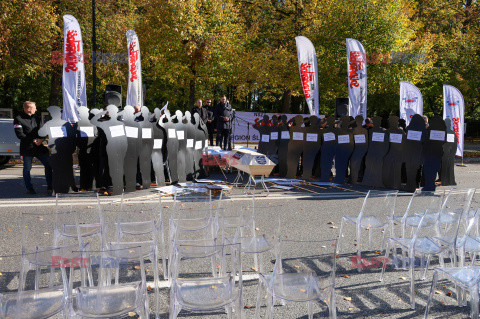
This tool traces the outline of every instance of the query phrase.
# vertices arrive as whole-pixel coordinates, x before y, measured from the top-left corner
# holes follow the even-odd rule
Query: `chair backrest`
[[[323,278],[327,285],[334,287],[336,267],[336,259],[337,239],[312,241],[306,240],[302,240],[280,239],[277,247],[276,258],[273,275],[288,273],[311,273],[320,278]]]
[[[447,195],[441,210],[440,216],[437,220],[437,228],[438,236],[450,239],[452,243],[456,243],[456,238],[457,238],[460,226],[464,217],[469,214],[472,198],[474,194],[474,189],[467,189],[463,190],[451,189]]]
[[[116,241],[141,241],[154,240],[159,241],[160,230],[163,226],[162,221],[162,206],[161,197],[159,194],[155,194],[152,198],[137,200],[124,199],[118,212],[115,224],[116,236]]]
[[[212,192],[205,188],[199,188],[194,190],[186,189],[175,189],[173,200],[174,198],[173,208],[174,214],[176,210],[184,210],[188,209],[193,210],[197,210],[212,209],[211,205],[212,199]]]
[[[365,198],[360,212],[357,221],[359,221],[363,218],[369,216],[374,217],[381,221],[386,222],[389,216],[393,216],[395,209],[396,200],[398,191],[375,191],[369,190]]]
[[[235,283],[235,276],[238,276],[237,280],[242,284],[241,254],[240,243],[230,244],[220,243],[216,240],[191,241],[181,245],[177,245],[175,248],[172,267],[173,267],[172,278],[174,280],[178,279],[195,280],[199,278],[205,279],[210,278],[230,277]]]
[[[403,221],[409,216],[421,215],[428,209],[430,213],[440,212],[444,201],[444,191],[439,191],[435,192],[427,191],[416,190],[411,197],[408,205],[403,217]]]
[[[98,193],[94,196],[90,194],[81,193],[78,197],[71,194],[56,194],[56,204],[55,211],[56,217],[54,231],[55,232],[54,245],[61,244],[69,244],[76,240],[82,245],[88,242],[91,248],[100,250],[104,246],[105,242],[106,229],[102,211],[98,202]]]

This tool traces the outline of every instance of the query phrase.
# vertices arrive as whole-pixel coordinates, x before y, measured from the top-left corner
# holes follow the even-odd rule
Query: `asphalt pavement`
[[[372,232],[371,244],[365,235],[363,249],[371,267],[358,271],[355,257],[355,228],[348,224],[345,229],[345,235],[340,242],[340,252],[336,259],[337,266],[335,282],[337,312],[338,318],[422,318],[430,289],[433,270],[428,271],[426,280],[419,280],[418,271],[415,284],[417,305],[414,311],[409,304],[409,272],[392,268],[391,260],[387,261],[385,283],[380,282],[380,267],[373,257],[382,257],[381,251],[384,232]],[[344,216],[357,216],[368,188],[350,185],[334,186],[318,186],[302,184],[293,186],[292,190],[270,189],[269,197],[256,197],[255,224],[258,233],[270,236],[279,231],[283,238],[312,241],[338,238],[340,219]],[[19,254],[22,246],[50,242],[53,231],[51,215],[55,210],[55,199],[41,194],[46,190],[42,167],[37,165],[32,169],[33,183],[39,195],[27,195],[23,186],[21,165],[7,167],[0,170],[0,255]],[[469,318],[470,307],[457,306],[455,286],[442,278],[437,287],[429,318]],[[258,276],[252,269],[254,262],[250,255],[243,259],[245,283],[243,292],[246,318],[253,318],[257,296]],[[82,223],[95,222],[95,197],[92,192],[72,194],[68,201],[79,209]],[[466,168],[455,166],[457,188],[477,187],[480,176],[480,164],[467,164]],[[283,307],[278,301],[275,307],[275,318],[307,318],[307,304],[288,302]],[[128,204],[132,209],[139,209],[146,203],[151,203],[155,197],[154,189],[146,189],[128,195]],[[161,280],[159,285],[161,294],[161,318],[168,318],[169,289],[167,281]],[[242,186],[232,190],[233,199],[229,207],[238,207],[251,204],[251,197],[244,195]],[[297,251],[309,250],[310,256],[332,254],[332,247],[304,244]],[[8,291],[15,282],[15,265],[10,265],[13,275],[6,277],[4,271],[0,276],[0,292]],[[168,222],[173,206],[172,198],[164,197],[162,203],[166,238],[168,233]],[[22,213],[37,214],[29,228],[36,228],[22,236]],[[396,208],[397,215],[404,212],[411,194],[399,193]],[[314,318],[328,317],[328,311],[322,303],[314,303]],[[194,315],[182,312],[180,316],[191,316],[197,318],[222,318],[227,316],[222,312]],[[273,267],[274,259],[269,256],[263,260],[265,269]],[[147,282],[153,287],[152,265],[148,264]],[[104,217],[107,225],[112,225],[119,216],[109,215]],[[265,299],[262,295],[261,317],[266,317]],[[108,202],[119,198],[115,197],[101,196],[102,201]],[[149,292],[151,310],[153,308],[153,290]],[[212,174],[211,179],[223,179],[222,174]],[[433,258],[430,269],[438,265],[438,259]],[[229,173],[228,178],[231,183],[235,176]],[[475,202],[479,202],[480,195],[476,194]],[[136,269],[126,269],[129,274]],[[110,231],[113,226],[106,226]]]

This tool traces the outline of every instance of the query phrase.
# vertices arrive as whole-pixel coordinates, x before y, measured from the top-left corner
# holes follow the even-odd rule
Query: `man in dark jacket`
[[[209,140],[209,145],[213,146],[214,145],[213,140],[214,136],[215,124],[214,112],[215,108],[212,104],[212,100],[210,99],[206,99],[206,107],[208,116],[207,125]]]
[[[14,129],[17,136],[20,140],[20,155],[22,156],[24,164],[23,169],[23,176],[25,185],[29,194],[36,194],[36,193],[31,182],[30,170],[31,172],[33,158],[37,157],[45,167],[45,176],[47,184],[47,195],[52,195],[52,170],[49,161],[49,150],[41,143],[45,140],[38,136],[38,131],[40,127],[40,119],[35,115],[36,109],[36,102],[26,101],[23,106],[23,112],[16,116],[14,120]]]
[[[196,113],[198,113],[202,121],[206,124],[208,119],[208,110],[202,106],[202,100],[200,99],[199,98],[196,102],[196,106],[191,109],[191,114],[193,115]]]
[[[233,110],[231,106],[227,101],[226,95],[223,95],[220,100],[220,103],[216,106],[214,114],[217,122],[217,146],[220,146],[223,150],[227,149],[231,150],[231,143],[230,138],[232,126]]]

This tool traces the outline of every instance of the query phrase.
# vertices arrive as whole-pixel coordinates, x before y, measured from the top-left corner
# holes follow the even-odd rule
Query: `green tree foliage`
[[[102,52],[97,67],[97,94],[99,106],[103,106],[102,93],[106,84],[122,84],[126,95],[128,65],[125,60],[127,52],[125,32],[133,28],[138,34],[141,48],[143,79],[146,86],[146,103],[150,108],[161,107],[167,100],[174,108],[189,109],[197,98],[216,98],[225,92],[236,108],[276,112],[303,112],[305,107],[298,69],[295,36],[302,35],[308,37],[316,48],[319,70],[320,105],[322,113],[333,114],[335,97],[348,96],[345,38],[354,38],[362,42],[368,54],[368,113],[373,114],[398,113],[399,81],[408,81],[418,85],[424,96],[427,115],[442,114],[442,84],[450,84],[458,87],[465,97],[467,117],[478,117],[480,113],[480,14],[478,1],[467,0],[212,0],[97,0],[96,11],[97,52]],[[35,100],[42,109],[54,104],[61,105],[61,64],[52,63],[52,51],[63,51],[63,15],[72,14],[77,18],[82,29],[86,62],[87,90],[90,108],[92,99],[92,1],[62,0],[0,0],[0,102],[3,107],[20,108],[24,100]]]

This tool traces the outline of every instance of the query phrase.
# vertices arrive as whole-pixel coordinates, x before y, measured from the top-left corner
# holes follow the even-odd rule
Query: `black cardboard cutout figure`
[[[406,191],[411,192],[415,191],[418,185],[417,178],[417,174],[422,164],[423,154],[423,143],[426,138],[425,120],[421,115],[415,114],[412,118],[406,130],[407,130],[404,148],[406,172],[407,176],[407,182],[405,188]]]
[[[320,120],[315,116],[311,116],[308,120],[308,124],[305,128],[305,143],[303,143],[303,156],[302,161],[303,167],[303,171],[302,178],[313,178],[313,173],[314,165],[317,154],[320,150],[321,146],[320,125]]]
[[[264,115],[262,120],[257,121],[254,125],[253,123],[253,128],[259,132],[260,136],[260,138],[258,144],[258,149],[257,151],[262,154],[268,155],[269,151],[270,138],[270,134],[271,128],[267,125],[270,123],[268,115]]]
[[[52,185],[55,193],[68,193],[71,186],[74,187],[75,183],[73,169],[73,158],[72,156],[75,150],[75,145],[76,129],[72,124],[61,119],[61,109],[56,106],[51,106],[47,109],[52,119],[48,121],[39,129],[38,134],[43,137],[48,136],[48,146],[51,150],[50,161],[52,169]]]
[[[117,114],[122,118],[122,120],[125,126],[125,133],[127,137],[127,151],[125,155],[124,164],[125,188],[125,192],[131,192],[136,190],[136,184],[137,164],[138,162],[141,144],[141,135],[139,125],[137,121],[135,121],[135,109],[131,106],[127,105],[122,111]]]
[[[270,123],[268,124],[272,127],[270,127],[270,136],[269,153],[270,153],[268,157],[275,163],[278,164],[278,152],[279,136],[279,132],[278,127],[280,119],[278,115],[273,115]]]
[[[99,128],[101,128],[105,134],[107,141],[106,149],[108,160],[109,174],[111,178],[113,189],[113,195],[118,195],[122,194],[123,190],[124,162],[125,157],[128,145],[127,139],[123,122],[118,120],[118,108],[114,105],[108,105],[106,111],[102,111],[97,114],[91,119],[91,123]],[[100,117],[107,114],[107,111],[110,118],[109,120],[103,121],[99,121]]]
[[[288,145],[288,152],[287,161],[288,167],[287,174],[287,178],[295,178],[297,174],[297,170],[299,162],[303,149],[303,145],[305,142],[305,127],[302,126],[303,122],[303,117],[300,115],[298,115],[293,118],[292,126],[290,128],[291,138]]]
[[[326,125],[323,129],[321,134],[322,140],[321,150],[320,157],[320,165],[317,169],[318,174],[322,182],[329,182],[332,174],[333,159],[334,159],[337,140],[335,130],[335,119],[333,116],[329,116],[326,120]]]
[[[390,144],[389,151],[385,157],[384,157],[382,178],[385,188],[400,190],[401,186],[402,166],[404,162],[404,144],[406,137],[405,131],[399,128],[399,116],[390,115],[389,120],[389,129],[387,130],[389,137],[389,142]]]
[[[287,160],[288,154],[288,146],[291,136],[288,125],[288,120],[286,115],[282,115],[279,124],[277,125],[278,139],[278,156],[279,176],[284,178],[287,174],[288,168]]]
[[[175,124],[171,121],[170,113],[167,109],[158,124],[166,130],[167,134],[167,160],[170,173],[171,180],[170,182],[174,184],[178,182],[177,157],[178,153],[178,147],[179,143],[176,135]]]
[[[340,127],[335,129],[337,139],[337,143],[335,149],[335,165],[336,175],[334,181],[335,183],[342,184],[346,182],[346,177],[348,166],[349,161],[354,148],[353,135],[352,130],[347,128],[351,119],[347,116],[343,116],[341,119]]]
[[[440,177],[442,186],[447,186],[456,185],[454,169],[455,154],[456,154],[458,142],[457,136],[451,127],[451,119],[447,118],[445,119],[446,131],[446,142],[443,146],[443,154],[442,159],[441,172]]]
[[[426,132],[426,138],[423,145],[423,164],[424,180],[425,184],[423,188],[424,191],[435,191],[435,181],[440,170],[442,160],[443,146],[445,144],[446,134],[446,126],[444,121],[440,116],[435,116],[429,120],[429,126]]]
[[[200,177],[205,175],[203,168],[202,159],[203,149],[208,146],[208,129],[205,122],[204,124],[197,112],[193,116],[193,121],[195,128],[194,154],[194,178],[196,179]]]
[[[365,158],[368,148],[368,131],[362,127],[363,120],[363,116],[359,115],[355,118],[355,126],[353,130],[354,150],[350,159],[350,179],[352,184],[356,184],[362,181],[358,179],[363,177],[363,169]]]
[[[195,133],[195,127],[192,123],[191,113],[187,110],[184,115],[183,122],[186,127],[186,132],[185,130],[186,136],[185,135],[186,141],[186,155],[185,160],[186,174],[187,180],[192,181],[194,178],[194,155]]]
[[[77,124],[77,133],[76,144],[78,148],[78,160],[80,168],[80,188],[86,190],[91,190],[93,186],[93,182],[95,175],[95,166],[96,160],[94,147],[95,137],[97,133],[96,127],[91,124],[89,120],[89,108],[82,106],[77,109],[80,119]]]
[[[153,128],[153,143],[151,153],[151,159],[155,175],[156,184],[159,186],[165,185],[164,160],[163,156],[166,143],[167,143],[166,139],[167,133],[165,129],[160,125],[162,118],[161,114],[160,109],[156,108],[150,118],[149,122],[153,123],[152,130]]]
[[[177,168],[178,182],[186,182],[186,167],[185,163],[186,151],[186,142],[187,144],[186,135],[186,126],[183,122],[183,115],[181,111],[177,110],[172,118],[172,122],[174,123],[178,142],[177,164]]]
[[[383,164],[384,158],[388,152],[389,148],[389,136],[385,129],[381,127],[382,118],[377,116],[372,118],[373,126],[369,131],[369,140],[368,151],[365,160],[365,171],[362,184],[373,187],[384,187],[382,174],[383,172]]]
[[[151,114],[146,106],[142,106],[140,115],[136,119],[140,118],[144,119],[138,122],[141,134],[141,139],[139,155],[139,165],[142,178],[142,183],[143,189],[149,189],[151,182],[151,172],[153,160],[152,155],[154,143],[154,139],[153,128],[155,124],[150,121]]]

